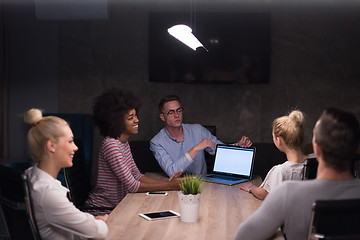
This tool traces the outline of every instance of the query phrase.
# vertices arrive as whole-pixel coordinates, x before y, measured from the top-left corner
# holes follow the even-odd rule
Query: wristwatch
[[[247,190],[250,194],[251,187],[255,185],[253,184],[249,186]]]

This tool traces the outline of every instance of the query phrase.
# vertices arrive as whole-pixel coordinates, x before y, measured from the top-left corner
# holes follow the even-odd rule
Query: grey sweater
[[[280,226],[284,225],[284,231],[288,239],[295,240],[302,240],[307,239],[311,217],[311,213],[312,205],[315,200],[348,199],[360,198],[360,180],[358,179],[343,181],[335,181],[316,179],[305,181],[290,181],[284,182],[274,189],[266,198],[258,210],[238,227],[235,239],[250,239],[254,240],[259,239],[268,239]]]

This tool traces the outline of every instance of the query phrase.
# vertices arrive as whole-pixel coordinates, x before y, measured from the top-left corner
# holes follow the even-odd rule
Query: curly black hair
[[[105,137],[108,136],[114,138],[118,138],[125,130],[125,114],[134,109],[137,111],[140,106],[140,100],[134,95],[132,93],[125,90],[115,89],[110,89],[103,92],[100,96],[96,97],[94,101],[92,106],[94,122],[96,126],[100,128],[100,134]]]

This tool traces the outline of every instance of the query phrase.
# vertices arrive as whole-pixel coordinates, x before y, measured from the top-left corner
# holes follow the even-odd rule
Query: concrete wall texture
[[[306,117],[305,130],[306,142],[311,142],[312,129],[322,110],[330,106],[339,107],[353,112],[360,118],[359,92],[360,88],[359,46],[360,38],[360,4],[346,1],[204,1],[198,0],[196,4],[197,11],[232,11],[237,12],[266,11],[271,13],[271,39],[272,43],[270,84],[236,85],[170,83],[148,82],[148,14],[152,11],[190,10],[190,1],[114,1],[108,1],[108,20],[73,20],[45,22],[41,20],[40,24],[50,24],[58,33],[51,35],[58,44],[45,55],[54,57],[50,61],[57,62],[57,71],[49,75],[57,77],[58,93],[58,112],[69,113],[91,113],[92,100],[105,89],[113,87],[124,88],[132,91],[143,99],[143,105],[140,111],[140,132],[130,140],[149,140],[163,127],[158,115],[157,104],[161,97],[168,94],[176,94],[180,96],[185,110],[183,122],[217,126],[217,135],[223,142],[235,142],[243,135],[247,135],[255,142],[272,142],[271,127],[272,120],[287,113],[294,108],[302,110]],[[16,97],[15,89],[12,94]]]
[[[329,106],[336,106],[351,110],[359,115],[360,109],[357,99],[360,88],[358,60],[359,52],[357,45],[360,39],[360,8],[340,5],[329,6],[319,5],[287,5],[279,4],[274,6],[262,5],[244,8],[237,4],[234,11],[271,11],[272,45],[270,84],[257,85],[230,85],[170,83],[154,83],[148,81],[148,18],[149,11],[165,11],[172,10],[171,6],[163,7],[146,5],[114,4],[109,7],[109,17],[108,21],[78,22],[61,22],[60,27],[60,63],[60,112],[91,112],[91,101],[106,88],[117,87],[129,89],[143,98],[144,104],[140,112],[141,127],[137,139],[150,139],[163,125],[158,117],[157,104],[160,98],[167,94],[176,94],[180,96],[186,111],[184,115],[185,122],[209,125],[216,125],[219,138],[228,142],[236,141],[244,134],[249,136],[256,142],[271,142],[271,123],[274,118],[285,114],[293,108],[300,108],[307,116],[306,134],[307,141],[311,141],[312,127],[323,109]],[[220,11],[226,11],[232,4],[225,4]],[[208,11],[213,11],[211,7],[204,8]],[[196,8],[201,11],[201,5]]]

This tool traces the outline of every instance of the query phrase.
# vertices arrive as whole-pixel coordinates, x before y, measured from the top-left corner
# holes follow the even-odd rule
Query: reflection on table
[[[179,218],[175,218],[151,221],[148,221],[137,215],[140,213],[167,210],[173,210],[180,213],[179,203],[177,191],[169,191],[167,196],[148,196],[144,193],[129,193],[118,205],[110,215],[108,220],[109,230],[108,240],[113,239],[198,239],[233,239],[238,225],[251,215],[261,204],[262,202],[246,192],[240,190],[239,185],[229,186],[205,182],[201,197],[199,216],[199,221],[194,223],[182,223]],[[256,185],[260,185],[261,181],[260,177],[253,180]],[[283,239],[282,235],[275,238],[278,239]]]

